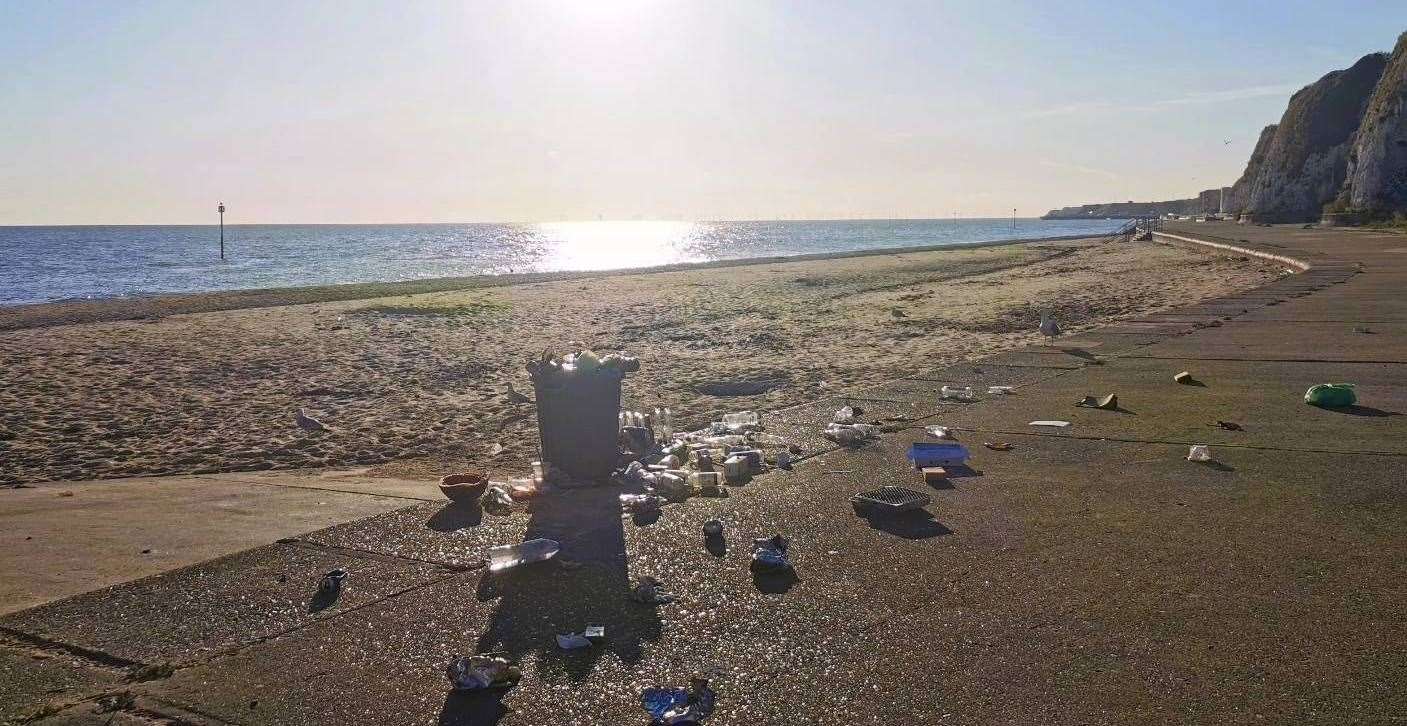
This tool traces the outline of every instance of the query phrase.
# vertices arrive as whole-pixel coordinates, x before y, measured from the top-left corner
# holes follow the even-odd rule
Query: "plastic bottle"
[[[668,407],[660,409],[661,415],[661,419],[657,427],[657,434],[662,442],[667,443],[673,440],[673,423],[672,412]]]
[[[746,437],[735,434],[706,437],[701,441],[715,447],[742,446],[746,444]]]
[[[965,401],[972,401],[977,399],[971,387],[956,387],[945,385],[940,390],[941,399]]]
[[[496,572],[512,568],[520,565],[552,559],[560,550],[560,544],[552,539],[538,538],[515,544],[495,546],[488,549],[490,572]]]
[[[926,432],[935,438],[946,439],[952,439],[953,435],[950,427],[944,426],[935,426],[926,427]]]

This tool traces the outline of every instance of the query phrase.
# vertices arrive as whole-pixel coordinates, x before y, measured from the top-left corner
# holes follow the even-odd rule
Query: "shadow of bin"
[[[593,373],[548,377],[534,382],[542,461],[578,480],[600,480],[610,476],[619,458],[618,433],[622,378],[619,372],[604,369]]]

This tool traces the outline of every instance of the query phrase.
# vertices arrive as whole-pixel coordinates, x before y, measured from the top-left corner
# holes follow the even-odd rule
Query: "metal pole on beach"
[[[220,220],[219,224],[220,248],[220,259],[223,260],[225,256],[224,249],[223,215],[225,211],[225,205],[221,201],[218,205],[218,211]]]

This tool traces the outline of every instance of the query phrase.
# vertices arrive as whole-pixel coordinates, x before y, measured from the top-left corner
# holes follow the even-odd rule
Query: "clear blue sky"
[[[1388,50],[1407,25],[1407,2],[727,2],[315,2],[75,2],[0,0],[0,224],[207,223],[220,199],[241,222],[311,222],[806,218],[1035,214],[1070,203],[1185,196],[1235,180],[1261,126],[1277,120],[1291,91],[1372,51]]]

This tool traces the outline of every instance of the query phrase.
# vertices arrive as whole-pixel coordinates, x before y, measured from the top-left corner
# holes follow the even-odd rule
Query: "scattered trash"
[[[747,477],[751,469],[750,465],[747,458],[739,456],[730,456],[724,462],[724,475],[727,480],[731,482],[737,482]]]
[[[447,666],[447,675],[453,689],[463,691],[512,687],[521,677],[521,673],[517,666],[513,665],[505,658],[486,655],[454,657]]]
[[[920,470],[924,478],[925,483],[932,484],[942,483],[940,482],[947,480],[949,475],[945,467],[922,467]]]
[[[495,442],[489,450],[489,454],[492,456],[496,456],[502,453],[506,448],[500,443]]]
[[[834,422],[840,424],[849,424],[854,422],[856,414],[852,406],[844,406],[835,412],[833,419]]]
[[[898,486],[884,486],[879,488],[860,492],[850,498],[855,509],[891,513],[903,512],[927,506],[931,501],[931,496],[925,493]]]
[[[620,494],[619,499],[625,511],[637,514],[647,514],[658,512],[660,508],[661,498],[652,494]]]
[[[998,451],[1011,451],[1015,446],[1005,442],[984,442],[983,446],[991,450]]]
[[[643,426],[622,426],[620,430],[620,437],[625,448],[634,455],[643,455],[649,452],[654,446],[654,436],[652,430]]]
[[[831,423],[823,430],[823,435],[827,438],[843,445],[856,445],[879,437],[880,431],[879,427],[871,424],[845,424]]]
[[[556,556],[560,550],[560,544],[552,539],[538,538],[516,544],[495,546],[488,549],[489,563],[489,571],[494,572],[501,571],[525,564],[548,560]]]
[[[321,579],[319,583],[318,590],[319,594],[325,595],[331,595],[339,593],[342,589],[348,574],[347,570],[339,568],[327,572]]]
[[[440,479],[439,486],[443,494],[450,500],[456,503],[463,504],[473,503],[481,496],[488,482],[487,478],[483,473],[475,472],[462,473],[446,475]]]
[[[670,443],[673,439],[673,420],[672,411],[666,407],[657,407],[652,410],[651,421],[656,440],[662,443]]]
[[[663,591],[661,582],[650,576],[641,576],[632,591],[632,598],[638,602],[655,605],[670,603],[677,599],[676,595]]]
[[[703,532],[706,537],[718,537],[722,536],[724,527],[721,521],[717,519],[710,519],[703,524]]]
[[[1351,331],[1355,333],[1366,334],[1371,334],[1374,332],[1365,326],[1354,326]]]
[[[689,689],[673,687],[654,687],[645,689],[642,693],[641,705],[652,717],[652,726],[658,725],[662,726],[694,724],[710,715],[715,710],[716,696],[707,679],[700,677],[693,677]]]
[[[993,395],[1009,395],[1013,393],[1015,389],[1014,386],[1006,385],[993,385],[988,387],[987,393]]]
[[[569,634],[558,634],[555,636],[558,647],[565,650],[571,650],[591,647],[593,645],[592,641],[583,634],[567,633]]]
[[[725,414],[722,422],[728,430],[736,433],[757,428],[761,425],[759,413],[751,411],[743,411],[735,413]]]
[[[1029,423],[1032,426],[1056,428],[1066,428],[1071,426],[1070,421],[1056,420],[1036,420]]]
[[[654,489],[656,493],[672,501],[681,501],[688,498],[692,491],[685,478],[671,472],[662,472],[657,474],[655,478]]]
[[[1326,408],[1340,408],[1354,405],[1357,400],[1354,384],[1346,383],[1318,384],[1309,388],[1304,395],[1305,402],[1311,405]]]
[[[1242,431],[1244,430],[1242,426],[1234,422],[1219,420],[1216,421],[1207,425],[1212,426],[1229,431]]]
[[[792,566],[787,552],[789,545],[788,540],[779,533],[770,538],[755,539],[753,543],[752,566],[754,570],[763,571],[773,571],[790,570]]]
[[[1094,396],[1086,395],[1074,405],[1081,407],[1095,408],[1107,410],[1116,410],[1119,408],[1117,394],[1110,394],[1101,398],[1097,398]]]
[[[589,625],[584,629],[583,636],[594,642],[601,640],[605,638],[605,626],[597,626]]]
[[[954,442],[950,443],[942,442],[916,442],[911,445],[906,456],[915,468],[957,466],[963,465],[969,457],[969,452],[964,445]]]
[[[930,435],[940,439],[953,440],[955,437],[950,427],[944,426],[935,426],[928,426],[925,430]]]
[[[1188,371],[1183,371],[1174,375],[1173,380],[1179,384],[1188,385],[1196,384],[1196,381]]]
[[[702,471],[690,473],[687,480],[689,487],[694,491],[705,494],[716,494],[720,486],[720,476],[717,472],[711,471]]]
[[[512,497],[510,488],[504,483],[490,483],[484,490],[479,500],[483,509],[492,513],[503,513],[511,509],[514,503]]]
[[[687,707],[689,693],[687,689],[679,688],[652,687],[644,690],[642,694],[642,707],[651,715],[652,723],[671,723],[679,711]]]
[[[1190,445],[1188,456],[1186,457],[1187,461],[1198,462],[1207,462],[1212,461],[1212,455],[1209,445],[1203,444]]]
[[[541,491],[540,480],[525,478],[519,478],[517,479],[512,479],[507,483],[509,494],[512,500],[517,501],[521,501],[533,498]]]
[[[943,385],[940,390],[940,398],[944,400],[954,400],[968,402],[976,401],[977,397],[971,387],[956,387]]]
[[[780,449],[775,456],[775,463],[776,467],[785,470],[789,470],[791,467],[791,455],[788,449]]]

